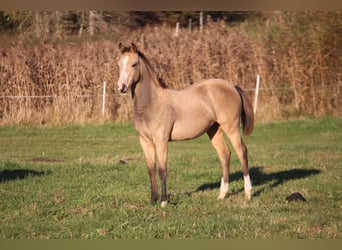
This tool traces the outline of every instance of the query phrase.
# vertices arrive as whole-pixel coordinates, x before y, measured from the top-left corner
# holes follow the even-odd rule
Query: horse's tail
[[[254,113],[252,105],[250,101],[244,92],[239,86],[235,85],[235,87],[237,90],[240,96],[242,103],[241,122],[242,120],[243,132],[244,134],[248,135],[252,133],[254,125]]]

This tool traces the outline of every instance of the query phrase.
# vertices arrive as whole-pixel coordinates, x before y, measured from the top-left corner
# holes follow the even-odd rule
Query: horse
[[[223,200],[228,192],[230,163],[231,152],[224,139],[224,133],[229,138],[242,166],[244,182],[244,190],[246,199],[251,199],[252,189],[248,166],[247,148],[243,141],[240,131],[240,122],[244,134],[248,135],[252,133],[254,125],[254,112],[250,101],[241,88],[222,79],[208,79],[197,82],[182,90],[171,90],[156,73],[150,62],[134,43],[126,47],[121,42],[118,46],[120,52],[117,61],[119,69],[119,78],[117,84],[118,91],[122,94],[126,94],[130,90],[133,103],[133,114],[135,128],[139,135],[140,145],[145,156],[150,179],[151,197],[151,202],[156,203],[158,199],[156,176],[157,164],[161,187],[161,207],[165,207],[168,203],[167,184],[167,172],[168,142],[192,139],[200,136],[205,133],[209,136],[211,143],[218,155],[222,168],[222,173],[218,200]]]

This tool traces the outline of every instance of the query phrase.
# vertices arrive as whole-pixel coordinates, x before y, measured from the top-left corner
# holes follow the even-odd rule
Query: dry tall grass
[[[341,34],[337,34],[340,38],[330,37],[311,27],[301,33],[291,30],[291,25],[284,25],[283,15],[281,20],[268,20],[264,23],[252,24],[246,22],[234,27],[228,27],[222,22],[208,22],[202,33],[194,29],[190,34],[185,28],[181,30],[178,36],[174,36],[174,28],[164,25],[144,28],[135,32],[122,29],[120,37],[79,40],[78,39],[34,41],[19,36],[0,47],[0,103],[0,124],[55,124],[96,122],[112,120],[128,120],[131,116],[131,102],[129,96],[122,96],[117,93],[115,86],[118,76],[118,70],[116,66],[117,46],[119,40],[127,44],[133,41],[146,55],[170,87],[180,89],[203,78],[217,77],[226,79],[247,89],[254,89],[257,74],[261,75],[261,88],[257,116],[258,120],[280,119],[295,115],[341,115],[340,105],[341,95]],[[102,89],[103,80],[107,82],[107,100],[105,116],[101,113]],[[23,98],[19,96],[41,96],[41,98]],[[253,100],[254,91],[250,91],[250,96]],[[341,19],[337,18],[337,25],[341,24]]]

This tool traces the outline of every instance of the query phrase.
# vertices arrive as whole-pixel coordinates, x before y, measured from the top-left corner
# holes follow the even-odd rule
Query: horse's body
[[[245,134],[249,134],[253,131],[254,118],[251,103],[239,87],[220,79],[209,79],[198,82],[183,90],[171,90],[158,78],[146,57],[138,50],[134,44],[130,47],[124,47],[120,44],[120,57],[118,63],[120,70],[120,76],[118,82],[118,88],[121,93],[125,93],[131,88],[133,102],[135,127],[140,136],[140,143],[146,157],[151,184],[151,199],[153,203],[158,200],[156,178],[156,157],[158,161],[159,176],[161,180],[162,192],[161,200],[163,208],[167,203],[167,192],[166,188],[168,141],[192,139],[207,133],[220,159],[222,167],[222,174],[220,192],[218,199],[223,199],[228,191],[230,155],[230,151],[224,139],[224,133],[229,137],[242,165],[245,182],[244,186],[246,198],[250,199],[252,187],[250,181],[248,167],[247,149],[240,136],[240,121],[241,119]]]

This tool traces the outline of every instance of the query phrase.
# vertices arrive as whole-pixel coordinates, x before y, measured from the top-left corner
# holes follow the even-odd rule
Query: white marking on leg
[[[251,199],[252,187],[249,174],[248,175],[244,175],[244,186],[245,196],[247,199]]]
[[[161,203],[161,207],[164,208],[165,208],[168,203],[168,201],[162,201]]]
[[[217,199],[220,200],[224,199],[226,194],[227,194],[229,187],[229,183],[224,181],[224,178],[223,177],[221,178],[220,193]]]

